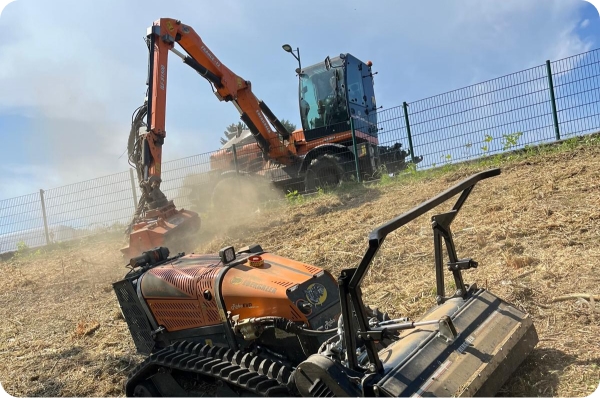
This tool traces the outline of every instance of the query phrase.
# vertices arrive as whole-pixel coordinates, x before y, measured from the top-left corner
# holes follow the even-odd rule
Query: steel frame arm
[[[144,138],[143,151],[144,179],[154,176],[160,179],[162,155],[162,147],[166,134],[165,125],[168,55],[169,49],[214,86],[215,94],[220,101],[232,102],[240,113],[241,117],[257,140],[259,146],[266,156],[285,164],[291,164],[296,159],[296,150],[293,137],[265,104],[254,95],[251,89],[251,83],[241,78],[224,65],[220,61],[208,48],[197,33],[190,26],[183,24],[178,19],[162,18],[153,23],[147,33],[150,51],[149,58],[147,132]],[[187,52],[187,56],[174,48],[176,42]],[[274,132],[269,123],[275,128]]]
[[[353,369],[357,369],[357,363],[355,337],[369,336],[370,329],[365,311],[360,286],[369,267],[388,234],[392,232],[450,199],[460,193],[461,195],[450,212],[432,217],[432,226],[434,230],[434,240],[436,265],[437,299],[438,303],[444,302],[443,272],[442,251],[442,237],[445,241],[450,259],[449,268],[453,273],[458,288],[464,294],[464,285],[460,271],[476,265],[472,260],[458,260],[452,239],[449,226],[476,184],[481,180],[496,176],[501,173],[500,169],[492,169],[483,172],[477,173],[407,212],[374,229],[369,235],[368,248],[358,267],[353,269],[343,270],[338,282],[340,289],[340,295],[345,335],[344,337],[349,366]],[[365,343],[369,360],[373,367],[372,371],[382,371],[382,365],[376,352],[373,335],[377,337],[378,333],[371,333],[371,339],[367,338]],[[359,330],[355,330],[352,320],[351,307],[356,314]]]

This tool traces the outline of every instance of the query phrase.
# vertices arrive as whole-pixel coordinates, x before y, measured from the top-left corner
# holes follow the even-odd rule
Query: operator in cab
[[[342,121],[347,120],[347,111],[345,101],[343,97],[344,95],[344,89],[338,85],[339,83],[335,74],[329,78],[330,91],[325,99],[326,119],[326,124],[331,124]]]

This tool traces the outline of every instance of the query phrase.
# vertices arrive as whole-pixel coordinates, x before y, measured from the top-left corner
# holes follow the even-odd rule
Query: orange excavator
[[[139,255],[146,250],[163,245],[183,243],[185,235],[191,235],[200,228],[200,220],[197,213],[185,209],[177,210],[172,200],[168,200],[161,190],[161,174],[162,148],[166,135],[167,62],[169,50],[180,57],[185,63],[210,82],[215,89],[215,94],[220,101],[232,102],[239,111],[243,122],[250,127],[256,140],[269,158],[285,164],[292,164],[297,157],[294,139],[266,105],[252,93],[251,83],[236,75],[218,60],[192,28],[175,19],[163,18],[154,22],[148,30],[146,39],[149,51],[148,88],[145,103],[134,112],[128,145],[129,163],[136,168],[142,194],[133,219],[127,230],[130,236],[129,245],[120,251],[128,257]],[[176,42],[187,54],[183,54],[174,47]],[[274,133],[266,119],[276,128]]]
[[[388,147],[378,144],[376,106],[370,62],[364,63],[350,54],[343,54],[297,71],[299,78],[299,98],[302,129],[290,133],[266,104],[254,95],[251,83],[232,72],[211,52],[193,28],[176,19],[160,18],[148,29],[146,41],[149,49],[148,88],[145,103],[134,112],[128,145],[130,164],[136,168],[142,194],[133,219],[128,229],[130,236],[129,246],[121,250],[128,257],[136,256],[149,249],[179,242],[182,236],[191,235],[200,228],[200,220],[197,213],[185,209],[177,210],[173,202],[168,200],[161,190],[161,170],[162,148],[166,135],[165,123],[167,82],[167,61],[169,52],[175,53],[186,64],[211,83],[215,95],[221,101],[231,102],[240,113],[240,118],[248,128],[255,142],[242,146],[237,157],[235,145],[222,149],[211,157],[212,179],[216,174],[218,180],[236,164],[245,172],[256,174],[281,183],[298,183],[309,191],[323,185],[335,185],[358,168],[366,174],[372,174],[383,160],[389,168],[405,168],[407,152],[402,150],[400,142]],[[212,191],[212,186],[198,186],[205,196]],[[352,130],[352,120],[360,120],[360,126]],[[185,54],[174,47],[176,43],[183,49]]]

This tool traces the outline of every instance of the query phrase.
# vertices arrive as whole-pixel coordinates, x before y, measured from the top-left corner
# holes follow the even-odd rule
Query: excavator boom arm
[[[289,164],[296,160],[296,150],[293,137],[265,104],[254,95],[251,89],[251,83],[241,78],[224,65],[208,48],[193,28],[174,19],[163,18],[156,21],[148,30],[149,55],[147,115],[147,132],[144,142],[142,161],[144,168],[143,176],[144,181],[153,176],[159,178],[161,173],[162,147],[166,133],[165,124],[168,58],[168,52],[171,51],[181,58],[183,62],[192,68],[215,86],[215,94],[220,101],[232,102],[240,114],[240,118],[249,128],[265,156],[284,164]],[[175,43],[179,44],[188,55],[183,54],[174,47]]]

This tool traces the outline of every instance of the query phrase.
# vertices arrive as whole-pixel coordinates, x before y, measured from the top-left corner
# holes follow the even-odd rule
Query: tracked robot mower
[[[255,245],[236,250],[232,247],[223,248],[218,255],[170,255],[167,248],[159,247],[130,260],[131,270],[123,280],[114,283],[114,289],[137,350],[147,356],[131,373],[125,385],[126,396],[189,396],[206,394],[207,386],[214,386],[214,394],[228,396],[493,396],[538,343],[538,337],[530,316],[486,290],[464,282],[462,273],[479,265],[473,259],[457,257],[450,226],[478,181],[501,174],[498,168],[473,175],[424,203],[373,230],[369,236],[368,248],[358,267],[343,270],[337,278],[321,268],[270,253]],[[392,319],[364,304],[360,286],[374,257],[388,234],[456,196],[457,200],[451,210],[432,217],[437,294],[434,306],[418,320]],[[456,291],[445,294],[444,273],[452,274]],[[446,262],[443,257],[444,244],[448,257]]]

